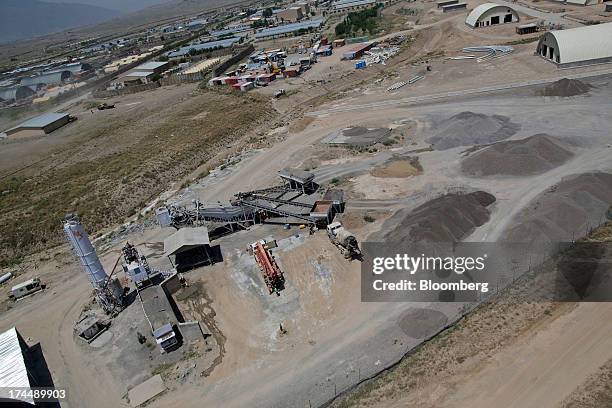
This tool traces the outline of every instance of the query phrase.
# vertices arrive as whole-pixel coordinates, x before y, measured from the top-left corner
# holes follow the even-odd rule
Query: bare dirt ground
[[[159,119],[154,113],[160,106],[141,104],[137,97],[124,103],[125,113],[105,121],[109,127],[116,121],[126,127],[126,131],[113,133],[108,142],[96,137],[106,153],[125,139],[130,147],[146,146],[145,155],[135,149],[136,159],[159,160],[170,168],[188,161],[194,183],[180,183],[172,172],[163,178],[176,184],[152,183],[166,198],[210,202],[229,200],[234,193],[278,184],[277,171],[285,167],[312,167],[316,180],[324,187],[346,180],[352,190],[344,218],[359,240],[372,239],[398,225],[387,220],[400,209],[406,213],[451,192],[485,191],[497,199],[485,209],[489,213],[464,231],[470,241],[497,241],[521,211],[533,204],[535,199],[569,175],[612,171],[609,130],[612,120],[608,107],[612,92],[609,76],[587,80],[594,87],[586,94],[570,98],[539,96],[537,87],[414,104],[400,102],[405,97],[559,75],[550,64],[532,55],[533,44],[520,45],[514,55],[484,63],[443,60],[442,53],[459,53],[460,47],[500,41],[501,35],[468,32],[460,28],[464,15],[456,14],[424,28],[397,59],[384,66],[334,79],[339,84],[316,84],[318,71],[303,91],[272,103],[282,112],[291,112],[295,105],[321,110],[294,124],[290,116],[247,134],[244,130],[231,128],[255,150],[228,149],[232,136],[217,145],[181,144],[183,134],[193,137],[212,120],[223,127],[237,124],[235,115],[250,114],[265,121],[269,98],[253,93],[253,104],[229,104],[229,95],[208,92],[180,100],[158,98],[171,115]],[[389,367],[435,332],[457,320],[465,310],[460,304],[381,304],[360,302],[359,263],[346,261],[321,231],[311,236],[296,228],[288,231],[272,226],[259,226],[219,239],[224,262],[190,271],[185,277],[198,291],[181,300],[190,314],[207,325],[224,347],[214,368],[152,401],[150,407],[181,406],[265,407],[320,406],[366,378],[372,377]],[[89,284],[62,246],[24,264],[23,278],[38,275],[50,284],[50,290],[11,306],[0,318],[0,329],[17,325],[26,336],[41,342],[57,385],[74,390],[65,406],[122,406],[126,385],[115,378],[106,361],[90,361],[71,336],[72,324],[88,297]],[[449,344],[457,353],[438,351],[409,367],[400,382],[387,384],[393,395],[404,396],[403,387],[424,386],[416,398],[426,404],[444,400],[445,390],[461,378],[475,381],[481,361],[469,356],[507,348],[521,339],[528,341],[533,328],[575,312],[567,305],[522,303],[501,309],[489,308],[462,321],[467,330],[457,329],[426,344]],[[460,171],[463,154],[473,141],[443,150],[432,149],[428,141],[436,132],[436,125],[467,111],[488,118],[501,114],[520,126],[507,140],[519,140],[538,133],[551,132],[573,152],[573,158],[541,174],[525,177],[467,177]],[[320,140],[330,133],[351,126],[375,124],[384,128],[413,122],[411,133],[393,146],[351,153],[321,151]],[[287,288],[280,297],[268,296],[254,261],[245,251],[247,244],[261,238],[278,238],[279,248],[273,251],[287,278]],[[584,309],[575,308],[578,317],[594,313],[600,324],[595,328],[596,348],[574,380],[576,386],[595,370],[593,360],[608,361],[610,348],[602,336],[610,320],[606,308]],[[128,233],[110,244],[102,262],[110,269],[123,238],[149,249],[152,262],[164,261],[155,249],[169,232],[155,228]],[[417,157],[424,172],[416,176],[385,178],[369,174],[396,157]],[[434,69],[425,79],[392,95],[385,90],[389,84],[424,70],[428,60]],[[208,174],[209,150],[243,154]],[[397,186],[391,195],[382,197],[369,185],[390,182]],[[587,205],[587,219],[601,219],[601,207]],[[97,147],[92,145],[85,151],[106,164],[109,154],[96,155]],[[436,388],[430,376],[438,371],[448,384]],[[542,343],[524,345],[535,359]],[[150,130],[136,139],[131,123]],[[318,64],[320,72],[334,71],[330,60]],[[539,360],[544,377],[548,362],[557,363],[551,356]],[[87,116],[100,117],[81,109],[81,126],[85,127]],[[202,162],[173,149],[182,146]],[[564,338],[554,339],[556,347],[565,347]],[[169,142],[165,149],[158,148],[161,137]],[[101,383],[109,393],[95,394]],[[570,72],[590,72],[596,68],[584,68]],[[576,336],[585,326],[575,326]],[[318,103],[333,100],[321,109]]]
[[[411,406],[434,407],[498,407],[535,406],[549,407],[570,406],[588,406],[589,401],[608,401],[610,394],[603,385],[610,371],[601,364],[611,357],[609,332],[612,309],[607,303],[563,303],[527,302],[512,298],[513,294],[505,294],[499,299],[481,307],[450,329],[425,344],[403,360],[395,367],[374,380],[366,382],[351,393],[335,402],[333,407],[398,407]]]

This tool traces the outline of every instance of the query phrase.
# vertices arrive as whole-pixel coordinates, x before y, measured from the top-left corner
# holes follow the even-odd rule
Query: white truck
[[[362,254],[359,248],[357,240],[354,235],[344,228],[340,222],[336,221],[327,226],[327,234],[332,243],[338,247],[346,259],[361,259]]]

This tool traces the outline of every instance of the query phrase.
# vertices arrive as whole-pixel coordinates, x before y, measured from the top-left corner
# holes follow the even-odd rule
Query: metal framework
[[[280,291],[284,289],[285,278],[284,278],[283,274],[269,250],[262,242],[257,242],[252,244],[253,254],[257,264],[262,272],[265,283],[269,291],[269,294],[275,293],[280,297]]]

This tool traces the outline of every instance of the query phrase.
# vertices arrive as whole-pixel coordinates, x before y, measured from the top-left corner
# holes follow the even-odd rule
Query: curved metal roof
[[[553,31],[544,34],[543,39],[547,36],[552,36],[556,41],[559,48],[560,63],[562,64],[604,58],[612,57],[612,23],[606,23],[604,24],[592,25],[565,30]]]
[[[493,9],[498,8],[509,9],[516,13],[516,11],[510,7],[504,5],[500,5],[495,3],[485,3],[478,6],[467,16],[466,20],[466,24],[473,27],[477,24],[476,23],[483,14]]]

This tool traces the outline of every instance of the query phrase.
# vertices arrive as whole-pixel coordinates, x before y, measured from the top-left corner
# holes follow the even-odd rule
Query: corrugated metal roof
[[[481,17],[485,13],[496,8],[507,9],[513,10],[514,15],[518,13],[510,7],[493,3],[485,3],[478,6],[467,16],[466,20],[466,24],[472,27],[475,27],[476,23]]]
[[[183,56],[188,54],[191,49],[194,49],[198,51],[203,50],[211,49],[217,47],[227,48],[236,43],[240,42],[240,37],[232,37],[226,39],[215,41],[199,44],[188,45],[180,48],[179,50],[175,51],[168,52],[166,55],[169,57],[178,57]]]
[[[270,28],[262,29],[256,32],[255,37],[257,38],[261,38],[293,32],[297,31],[301,29],[316,28],[320,27],[324,22],[324,18],[319,18],[301,22],[284,25]]]
[[[168,64],[168,62],[154,61],[150,61],[145,63],[144,63],[134,68],[136,71],[140,71],[153,70]]]
[[[557,31],[551,31],[543,35],[540,42],[547,36],[552,36],[558,45],[560,61],[563,64],[612,57],[612,23],[607,23],[603,24],[593,25],[570,29]]]
[[[333,8],[337,10],[352,7],[362,6],[364,5],[375,4],[375,0],[353,0],[351,1],[340,1],[336,3],[334,3]]]
[[[60,119],[64,118],[69,115],[66,113],[47,113],[35,117],[28,120],[6,131],[9,131],[20,128],[42,128]]]
[[[21,344],[19,339],[20,337],[15,327],[14,327],[0,334],[0,397],[9,398],[8,390],[18,388],[29,389],[31,385],[28,375],[28,371]],[[23,398],[20,400],[33,404],[34,400]]]
[[[196,247],[210,244],[208,229],[205,227],[195,227],[193,228],[182,228],[175,233],[164,240],[164,250],[166,257]]]

